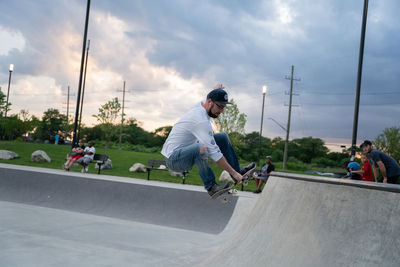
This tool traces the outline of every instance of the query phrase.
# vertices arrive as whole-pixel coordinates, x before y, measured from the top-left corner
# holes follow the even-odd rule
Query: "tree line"
[[[122,149],[144,152],[159,152],[173,126],[161,127],[151,132],[145,130],[141,127],[141,123],[134,118],[122,119],[120,114],[121,106],[117,97],[100,106],[97,114],[93,114],[99,123],[91,127],[81,125],[79,132],[79,138],[95,141],[97,147],[103,146],[107,148],[117,148],[121,139]],[[22,110],[17,114],[12,114],[5,119],[4,115],[5,107],[4,95],[0,90],[0,137],[4,140],[22,140],[42,142],[46,140],[53,144],[58,134],[61,144],[66,140],[71,140],[71,134],[73,127],[72,120],[68,118],[57,109],[50,108],[44,112],[41,118],[31,115],[26,110]],[[215,120],[217,130],[228,133],[235,150],[241,160],[258,162],[260,138],[259,132],[245,133],[246,115],[240,112],[232,98],[233,105],[228,106],[219,118]],[[323,167],[341,167],[349,158],[349,151],[329,153],[322,138],[304,137],[291,140],[288,145],[288,164],[311,164]],[[374,141],[375,146],[398,160],[400,159],[400,127],[391,127],[384,130]],[[262,162],[265,155],[270,155],[275,162],[283,161],[283,153],[285,142],[281,137],[271,138],[261,137]]]

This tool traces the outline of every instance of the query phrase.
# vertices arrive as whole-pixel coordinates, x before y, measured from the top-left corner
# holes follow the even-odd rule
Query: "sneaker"
[[[248,166],[240,168],[239,174],[240,173],[242,175],[243,175],[249,171],[250,170],[255,168],[255,163],[253,162],[248,165]]]
[[[88,172],[89,168],[89,166],[86,166],[85,168],[85,172]]]
[[[214,184],[211,188],[207,190],[209,195],[214,199],[221,195],[222,194],[227,191],[229,191],[230,187],[230,183],[228,182],[227,182],[223,184]]]
[[[81,172],[81,173],[85,173],[85,167],[82,167]]]
[[[259,190],[255,190],[254,193],[257,194],[261,193],[263,191]]]

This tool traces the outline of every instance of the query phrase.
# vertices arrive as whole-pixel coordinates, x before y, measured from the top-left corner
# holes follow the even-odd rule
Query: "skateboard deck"
[[[221,198],[221,202],[225,204],[228,202],[228,196],[231,195],[237,195],[238,191],[232,187],[242,184],[245,186],[247,186],[249,181],[254,179],[255,169],[255,167],[251,169],[243,175],[243,179],[239,182],[235,183],[233,183],[227,188],[217,196],[213,199]]]

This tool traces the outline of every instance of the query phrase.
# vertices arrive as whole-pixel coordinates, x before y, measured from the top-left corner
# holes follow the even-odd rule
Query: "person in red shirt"
[[[352,175],[354,173],[360,174],[361,175],[361,179],[362,181],[366,181],[373,182],[374,180],[373,174],[372,171],[372,167],[366,155],[362,154],[361,159],[363,166],[361,170],[355,171],[351,171]],[[376,183],[376,178],[375,181]]]

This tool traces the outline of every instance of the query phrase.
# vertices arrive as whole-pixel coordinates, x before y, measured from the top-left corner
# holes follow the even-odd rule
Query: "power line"
[[[322,95],[354,95],[354,92],[332,93],[327,92],[309,91],[305,91],[301,93],[303,94],[307,94]],[[394,92],[387,92],[365,93],[360,94],[362,95],[387,95],[396,94],[400,94],[400,92],[392,91]]]

